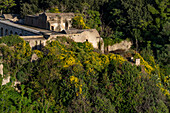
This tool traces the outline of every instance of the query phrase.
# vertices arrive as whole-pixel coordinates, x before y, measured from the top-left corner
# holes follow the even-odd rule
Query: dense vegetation
[[[0,106],[2,111],[30,112],[34,111],[47,112],[61,111],[72,112],[156,112],[168,112],[169,107],[170,75],[170,4],[169,0],[75,0],[0,0],[0,10],[4,13],[19,13],[23,17],[28,14],[35,14],[41,12],[74,12],[77,14],[73,20],[73,27],[86,29],[93,28],[97,29],[104,40],[106,46],[119,42],[125,39],[131,40],[133,44],[132,50],[124,54],[124,56],[134,56],[134,58],[140,58],[143,67],[132,66],[126,59],[118,55],[112,54],[105,55],[100,53],[98,50],[94,50],[88,42],[82,44],[74,42],[70,40],[64,40],[70,42],[70,45],[63,45],[61,40],[49,43],[42,51],[31,51],[29,45],[23,40],[15,36],[4,37],[0,39],[0,43],[4,43],[8,46],[0,45],[0,50],[3,54],[4,68],[4,74],[12,76],[12,82],[16,79],[22,82],[21,92],[19,93],[9,86],[12,84],[1,86],[0,92],[1,102]],[[30,61],[32,53],[36,53],[39,57],[39,60],[31,63]]]
[[[0,47],[0,51],[3,55],[4,73],[5,77],[11,76],[11,82],[0,87],[0,95],[1,99],[0,104],[0,108],[1,112],[162,112],[169,113],[169,98],[170,96],[168,90],[162,85],[160,67],[155,62],[153,56],[149,56],[146,62],[139,53],[137,53],[133,50],[128,51],[125,55],[134,55],[134,58],[140,58],[143,66],[136,66],[131,63],[125,58],[119,55],[111,54],[106,55],[96,51],[91,44],[87,42],[81,43],[76,43],[70,39],[66,39],[65,37],[58,37],[56,41],[49,42],[43,49],[42,51],[35,50],[31,52],[29,45],[22,39],[17,36],[8,36],[0,39],[1,44]],[[32,54],[38,54],[39,59],[33,62],[30,62]],[[11,87],[17,79],[22,85]],[[64,45],[66,40],[70,45]],[[166,78],[164,83],[168,83],[167,78]],[[17,86],[18,90],[15,89]]]

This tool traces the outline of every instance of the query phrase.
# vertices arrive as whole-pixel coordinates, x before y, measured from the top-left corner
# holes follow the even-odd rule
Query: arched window
[[[18,35],[21,36],[22,36],[22,34]]]
[[[15,31],[15,35],[18,35],[17,31],[16,33]]]
[[[6,29],[5,32],[5,36],[8,35],[8,29]]]
[[[11,36],[13,33],[11,29],[10,34]]]

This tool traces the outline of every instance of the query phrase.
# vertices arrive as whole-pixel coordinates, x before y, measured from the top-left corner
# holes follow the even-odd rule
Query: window
[[[54,26],[51,26],[51,30],[54,31]]]
[[[66,22],[65,26],[65,30],[68,30],[69,28],[68,22]]]

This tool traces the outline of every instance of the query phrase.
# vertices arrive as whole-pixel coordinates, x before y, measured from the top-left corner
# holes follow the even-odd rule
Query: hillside
[[[1,63],[0,68],[3,68],[3,79],[1,76],[1,83],[5,77],[6,78],[11,77],[11,82],[0,87],[0,108],[1,112],[56,112],[119,112],[123,113],[134,112],[158,112],[169,113],[170,105],[170,0],[75,0],[0,0],[0,6],[1,14],[11,13],[20,15],[19,19],[24,19],[26,15],[36,15],[42,13],[66,13],[71,12],[75,15],[71,22],[73,27],[77,29],[96,29],[102,38],[105,46],[105,54],[102,54],[100,50],[94,49],[92,45],[87,42],[81,43],[77,43],[70,39],[63,37],[58,37],[53,41],[48,43],[41,51],[37,50],[31,50],[28,42],[26,42],[18,36],[13,35],[0,38],[0,53]],[[122,47],[124,41],[128,41],[130,44],[121,49],[117,50],[113,45],[120,43],[119,47]],[[135,59],[140,59],[140,66],[135,65]],[[18,86],[13,87],[16,80],[22,83],[17,85]],[[133,56],[133,61],[129,59]]]
[[[3,56],[4,73],[5,77],[11,76],[11,82],[0,87],[0,96],[2,100],[0,102],[0,108],[2,112],[163,112],[168,113],[169,97],[169,93],[162,85],[160,70],[159,66],[155,63],[154,59],[151,55],[149,61],[145,61],[140,54],[135,52],[132,50],[127,52],[126,54],[134,55],[134,58],[141,58],[141,66],[132,65],[127,59],[119,55],[113,54],[101,54],[99,50],[94,50],[92,45],[88,42],[82,43],[76,43],[69,39],[62,37],[58,37],[56,41],[49,42],[47,46],[44,47],[42,51],[36,50],[32,51],[27,43],[22,39],[16,36],[8,36],[0,39],[1,44],[0,47],[0,51]],[[16,80],[20,81],[22,85],[14,86],[19,89],[19,93],[14,87],[10,87]],[[37,54],[38,60],[31,62],[31,58],[32,54]],[[69,44],[64,45],[64,41]],[[12,37],[13,41],[10,40]]]

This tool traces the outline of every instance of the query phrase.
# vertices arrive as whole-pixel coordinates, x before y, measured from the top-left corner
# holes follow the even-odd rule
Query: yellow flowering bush
[[[59,58],[60,62],[60,65],[61,63],[63,67],[66,68],[73,65],[78,64],[76,65],[81,65],[80,61],[75,59],[72,55],[68,54],[60,54],[56,56],[58,60]]]
[[[80,91],[76,92],[76,96],[79,96],[77,95],[82,94],[82,85],[80,84],[79,86],[79,81],[77,77],[73,76],[69,76],[71,77],[69,78],[71,83],[75,85],[75,87]]]
[[[83,18],[81,15],[77,15],[79,16],[75,16],[73,19],[73,27],[80,29],[90,29],[90,28],[86,26]]]
[[[103,63],[102,58],[101,60],[100,54],[99,54],[95,52],[89,52],[88,56],[84,56],[86,57],[86,59],[83,64],[85,65],[87,70],[89,70],[87,71],[88,73],[93,71],[89,71],[92,70],[95,71],[95,70],[99,71],[103,71],[101,70],[104,69],[104,65],[102,65]],[[93,73],[95,73],[94,71]]]
[[[155,63],[154,57],[152,56],[148,56],[148,62],[144,60],[142,56],[138,53],[136,53],[134,57],[135,59],[138,58],[141,60],[141,65],[144,65],[145,67],[145,69],[146,73],[151,74],[152,71],[155,71],[157,73],[159,81],[160,81],[157,85],[161,90],[165,96],[170,96],[170,94],[168,90],[164,88],[166,87],[160,82],[162,81],[165,83],[163,84],[168,84],[169,80],[168,82],[168,76],[163,76],[165,75],[161,73],[159,65]]]
[[[135,59],[139,58],[140,60],[141,65],[144,65],[145,67],[145,69],[146,73],[151,74],[152,71],[154,71],[154,68],[150,65],[149,64],[149,63],[144,60],[142,56],[138,53],[136,53],[134,57],[134,59]]]
[[[99,57],[101,57],[102,64],[105,68],[106,67],[109,65],[110,61],[108,55],[103,54]]]
[[[29,43],[26,43],[25,47],[26,53],[24,54],[28,57],[31,56],[32,51],[30,46]]]
[[[70,79],[71,83],[76,82],[74,83],[78,83],[78,78],[74,76],[70,76]]]
[[[43,52],[38,50],[34,50],[33,53],[35,53],[39,58],[43,58]]]
[[[52,8],[48,11],[51,13],[60,13],[59,9],[57,8],[59,7],[56,7]]]
[[[170,92],[166,89],[165,89],[161,83],[160,81],[157,85],[161,90],[164,94],[164,95],[169,97],[170,99]]]
[[[88,42],[84,42],[84,50],[87,52],[94,50],[93,45],[92,44]]]
[[[92,75],[95,75],[96,73],[94,69],[95,68],[90,68],[90,67],[86,69],[86,75],[88,76]]]
[[[65,46],[60,43],[60,42],[56,40],[57,41],[53,41],[46,46],[45,48],[48,49],[48,55],[56,55],[60,53],[64,52],[65,48]]]
[[[37,50],[31,51],[31,53],[36,53],[42,59],[34,63],[30,62],[30,57],[27,62],[25,56],[28,50],[26,43],[18,43],[18,48],[16,52],[14,47],[9,47],[0,45],[0,51],[3,52],[4,62],[9,65],[4,65],[4,75],[10,74],[14,74],[17,78],[21,79],[26,86],[26,92],[21,91],[21,97],[29,95],[24,99],[32,100],[31,97],[34,97],[34,99],[40,106],[34,107],[30,104],[29,106],[34,109],[41,107],[49,109],[49,112],[66,112],[70,111],[75,112],[84,111],[80,109],[86,107],[86,111],[93,112],[95,107],[95,112],[132,112],[138,110],[138,108],[144,109],[139,112],[143,112],[149,109],[154,109],[154,111],[148,111],[149,112],[156,112],[159,108],[159,112],[163,112],[168,111],[163,109],[168,109],[164,103],[164,98],[170,95],[168,91],[168,87],[169,77],[164,73],[162,74],[163,70],[156,64],[153,57],[149,57],[145,61],[138,53],[135,58],[141,58],[141,64],[145,66],[146,72],[151,74],[146,74],[141,72],[141,68],[133,65],[127,61],[124,57],[114,54],[107,54],[109,55],[94,52],[91,44],[87,42],[81,43],[76,43],[71,42],[65,45],[64,46],[65,42],[57,41],[53,41],[49,43],[44,47],[42,52]],[[28,94],[27,91],[29,88],[34,91],[32,94]],[[22,58],[17,63],[14,61],[18,58]],[[9,67],[9,70],[5,70],[6,67]],[[148,105],[144,108],[142,105]],[[14,67],[11,66],[18,64]],[[167,85],[163,84],[167,82]],[[23,47],[25,49],[22,51]],[[12,71],[11,67],[14,69]],[[19,101],[21,99],[16,99]]]
[[[64,62],[64,67],[68,67],[72,65],[76,64],[76,60],[71,56],[70,56],[66,58]]]
[[[113,60],[117,62],[118,63],[122,64],[126,61],[127,61],[125,58],[119,55],[113,54],[109,54],[110,61],[111,60]]]

